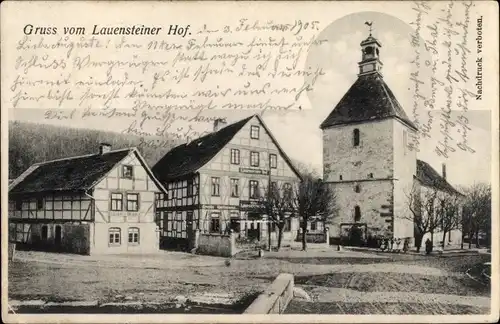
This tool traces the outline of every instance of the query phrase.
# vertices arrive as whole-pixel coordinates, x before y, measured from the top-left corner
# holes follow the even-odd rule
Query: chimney
[[[227,125],[227,121],[223,118],[218,118],[214,120],[214,126],[213,131],[216,132],[218,131]]]
[[[107,153],[111,151],[111,145],[106,143],[100,143],[99,148],[99,154],[101,155]]]
[[[442,163],[442,176],[446,181],[446,164],[444,163]]]

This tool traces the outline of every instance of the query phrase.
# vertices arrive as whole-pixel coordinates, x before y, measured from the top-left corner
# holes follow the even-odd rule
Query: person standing
[[[425,244],[426,254],[429,255],[432,251],[432,243],[430,239],[428,238],[425,242]]]

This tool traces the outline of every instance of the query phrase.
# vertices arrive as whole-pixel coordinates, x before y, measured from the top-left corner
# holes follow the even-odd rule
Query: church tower
[[[366,23],[370,28],[370,35],[360,43],[361,60],[358,64],[358,78],[320,126],[323,133],[323,154],[324,180],[332,186],[336,193],[338,214],[334,217],[330,232],[333,237],[353,235],[374,236],[382,235],[386,237],[403,238],[408,237],[413,238],[413,228],[412,215],[408,207],[408,195],[411,190],[416,169],[416,153],[408,148],[408,140],[417,130],[383,79],[381,55],[382,44],[371,34],[371,23]],[[353,234],[353,228],[360,228]]]

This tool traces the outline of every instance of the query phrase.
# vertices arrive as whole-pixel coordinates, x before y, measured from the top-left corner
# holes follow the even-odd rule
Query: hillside
[[[118,133],[85,129],[80,129],[23,122],[11,121],[9,124],[9,179],[17,177],[30,166],[35,163],[61,158],[94,153],[98,151],[99,143],[105,142],[111,144],[113,149],[117,149],[129,147],[137,147],[150,166],[154,165],[162,156],[172,148],[181,143],[178,141],[173,141],[163,138],[161,139],[164,144],[160,147],[156,147],[141,145],[141,138],[133,135],[126,135]]]

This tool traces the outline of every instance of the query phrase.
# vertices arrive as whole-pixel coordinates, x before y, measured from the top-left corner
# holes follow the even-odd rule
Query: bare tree
[[[331,188],[312,172],[303,172],[302,181],[296,189],[296,192],[293,199],[295,212],[299,215],[302,232],[302,249],[307,250],[307,242],[306,237],[308,221],[314,216],[320,216],[320,217],[326,225],[336,214],[337,210],[336,197],[334,192]]]
[[[439,209],[440,207],[437,220],[443,233],[442,240],[444,249],[446,242],[446,234],[450,234],[451,231],[460,227],[461,219],[460,221],[459,215],[462,195],[458,193],[452,192],[445,192],[438,195]]]
[[[418,253],[420,249],[424,235],[430,232],[432,243],[435,230],[436,230],[439,224],[436,213],[436,209],[438,201],[438,196],[439,192],[437,188],[433,187],[426,187],[415,181],[409,191],[405,193],[407,200],[407,204],[412,214],[410,220],[414,221],[415,237],[415,244]]]
[[[464,236],[466,232],[469,239],[469,248],[471,248],[473,237],[476,241],[476,247],[479,247],[480,243],[480,233],[486,234],[489,240],[491,237],[491,188],[490,184],[478,183],[461,189],[464,194],[464,202],[461,227]]]
[[[291,216],[293,209],[293,189],[291,184],[287,183],[270,182],[270,185],[264,190],[264,194],[259,196],[260,205],[261,205],[268,218],[269,225],[273,224],[278,229],[277,248],[279,250],[281,246],[286,219]],[[269,243],[269,248],[271,248],[271,242],[270,238],[271,232],[271,226],[268,227]]]

